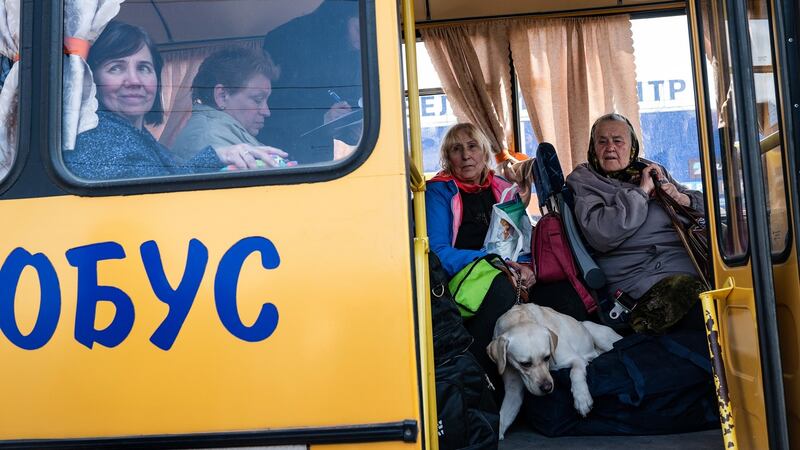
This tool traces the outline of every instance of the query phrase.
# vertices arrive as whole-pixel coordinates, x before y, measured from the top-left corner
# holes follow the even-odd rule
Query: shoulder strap
[[[655,187],[654,189],[655,197],[659,202],[669,217],[698,275],[706,287],[710,289],[710,284],[705,275],[705,271],[697,260],[687,239],[686,230],[677,213],[676,209],[681,212],[692,225],[696,225],[705,228],[705,223],[700,222],[697,214],[688,213],[692,211],[680,204],[663,190],[655,174],[651,173]]]

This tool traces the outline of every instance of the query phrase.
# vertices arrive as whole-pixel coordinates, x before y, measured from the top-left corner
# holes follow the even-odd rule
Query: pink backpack
[[[542,217],[535,226],[532,239],[532,252],[537,283],[547,283],[565,280],[569,281],[581,299],[588,313],[592,313],[597,307],[597,303],[578,276],[576,266],[563,228],[561,216],[557,213],[551,212]]]

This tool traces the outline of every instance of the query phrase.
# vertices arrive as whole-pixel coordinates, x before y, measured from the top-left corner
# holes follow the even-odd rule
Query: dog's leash
[[[515,274],[516,281],[515,286],[516,284],[516,294],[515,305],[520,305],[521,303],[521,290],[522,280],[521,282],[522,277],[521,273],[518,273],[514,270],[511,271]]]

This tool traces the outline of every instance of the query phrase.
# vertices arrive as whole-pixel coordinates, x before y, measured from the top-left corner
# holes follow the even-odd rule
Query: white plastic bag
[[[523,255],[529,254],[531,250],[531,242],[532,226],[526,211],[525,204],[517,197],[506,202],[506,195],[516,187],[512,186],[504,191],[499,202],[494,205],[489,227],[484,243],[484,250],[488,253],[496,254],[505,259],[516,261]]]

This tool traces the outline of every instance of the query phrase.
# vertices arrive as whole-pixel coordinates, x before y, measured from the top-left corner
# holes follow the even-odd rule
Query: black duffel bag
[[[431,251],[429,258],[431,285],[431,300],[438,428],[439,448],[443,450],[458,449],[498,449],[499,418],[498,407],[494,400],[493,387],[486,374],[469,349],[473,339],[464,326],[457,306],[448,288],[448,278],[437,256]]]

